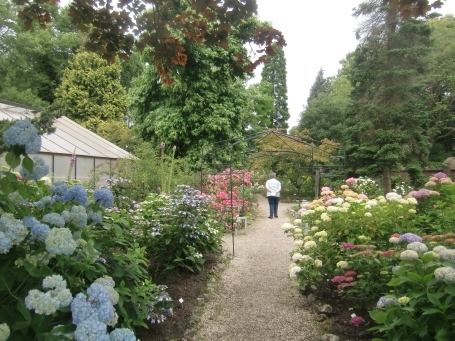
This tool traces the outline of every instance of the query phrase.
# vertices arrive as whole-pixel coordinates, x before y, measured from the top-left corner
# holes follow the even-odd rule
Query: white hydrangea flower
[[[292,255],[292,261],[295,261],[293,262],[301,260],[303,257],[303,255],[299,253],[296,253]]]
[[[303,248],[307,250],[315,247],[318,245],[313,241],[308,241],[304,244]]]
[[[299,247],[303,245],[303,240],[298,240],[294,241],[294,246]]]
[[[335,206],[328,206],[327,209],[328,212],[338,212],[340,208]]]
[[[322,213],[321,215],[321,219],[326,222],[328,222],[332,220],[330,216],[326,213]]]
[[[344,261],[341,261],[337,262],[336,266],[342,269],[344,269],[348,267],[348,262]]]
[[[294,267],[290,269],[290,278],[294,279],[295,278],[297,277],[297,272],[298,274],[301,270],[301,268],[297,266],[294,266]]]
[[[295,224],[293,225],[298,225],[302,224],[302,220],[300,219],[295,219],[293,223]]]

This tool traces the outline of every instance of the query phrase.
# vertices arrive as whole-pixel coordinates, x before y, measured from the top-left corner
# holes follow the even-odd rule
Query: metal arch
[[[232,246],[233,257],[235,254],[235,246],[234,219],[233,198],[232,187],[233,189],[232,169],[234,158],[243,155],[249,155],[253,153],[265,152],[270,154],[277,153],[283,153],[288,152],[304,156],[311,157],[311,166],[307,167],[301,167],[301,163],[299,159],[299,177],[301,169],[310,169],[313,180],[315,179],[314,172],[316,168],[320,168],[320,165],[315,165],[314,160],[314,151],[315,149],[330,156],[332,154],[314,145],[320,141],[309,139],[312,143],[307,142],[303,138],[285,134],[275,130],[269,129],[270,130],[236,139],[234,138],[217,141],[210,144],[219,148],[211,149],[204,154],[204,145],[201,152],[200,175],[200,186],[202,191],[204,171],[204,166],[209,167],[214,167],[211,172],[205,174],[218,174],[214,171],[216,167],[219,171],[223,167],[229,170],[229,175],[230,193],[229,197],[230,201]],[[275,135],[289,149],[269,150],[258,150],[257,144],[272,134]],[[222,150],[226,151],[229,146],[229,162],[222,163],[210,162],[203,163],[205,158],[210,155],[214,156],[211,161],[217,161],[216,152]],[[303,153],[294,149],[285,139],[290,139],[300,144],[305,145],[311,148],[311,154]],[[257,141],[254,149],[241,151],[234,154],[234,149],[243,143],[250,144],[254,141]],[[344,152],[343,157],[343,169],[345,172],[346,166],[346,156]],[[242,187],[244,196],[245,183],[244,182],[245,171],[243,171]],[[244,167],[246,163],[246,159],[244,157],[242,166]],[[340,146],[332,146],[337,149],[341,149]],[[220,147],[224,143],[224,148]],[[258,156],[262,158],[267,156]],[[300,201],[300,193],[299,198]]]

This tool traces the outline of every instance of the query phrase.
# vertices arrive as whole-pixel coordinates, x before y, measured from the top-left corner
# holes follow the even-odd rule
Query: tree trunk
[[[384,196],[388,193],[392,191],[391,182],[391,169],[389,168],[383,168],[383,186]]]

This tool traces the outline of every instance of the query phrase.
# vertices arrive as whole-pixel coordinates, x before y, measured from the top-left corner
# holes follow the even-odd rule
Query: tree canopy
[[[170,75],[177,66],[187,65],[188,55],[184,39],[189,39],[199,44],[216,45],[225,48],[229,45],[229,37],[243,21],[257,14],[257,4],[255,0],[118,0],[115,8],[111,0],[72,0],[69,12],[73,23],[82,31],[89,35],[85,45],[88,51],[96,52],[109,61],[113,62],[116,56],[126,60],[131,55],[133,46],[150,54],[160,76],[166,84],[172,84],[174,78]],[[286,44],[281,32],[271,27],[262,26],[256,29],[250,39],[257,47],[252,60],[244,51],[238,50],[235,54],[237,63],[252,71],[256,66],[265,61],[265,56],[274,54],[273,43],[282,46]],[[38,21],[43,29],[52,21],[52,14],[45,5],[54,4],[59,0],[12,0],[22,8],[18,15],[24,22],[26,28],[31,28],[34,21]]]

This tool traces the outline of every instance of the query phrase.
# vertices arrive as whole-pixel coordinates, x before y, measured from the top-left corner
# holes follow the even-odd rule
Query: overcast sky
[[[261,20],[272,22],[273,26],[284,34],[288,46],[284,48],[287,64],[288,107],[291,117],[288,122],[290,127],[296,125],[308,97],[310,89],[320,68],[324,70],[324,77],[336,75],[338,70],[341,66],[339,62],[350,52],[355,50],[357,43],[354,32],[360,21],[352,17],[352,9],[362,2],[361,0],[327,0],[323,1],[313,0],[257,0],[258,6],[258,13]],[[455,1],[449,0],[438,12],[445,14],[450,13],[455,14]],[[260,80],[260,71],[259,67],[256,72],[255,82]]]

